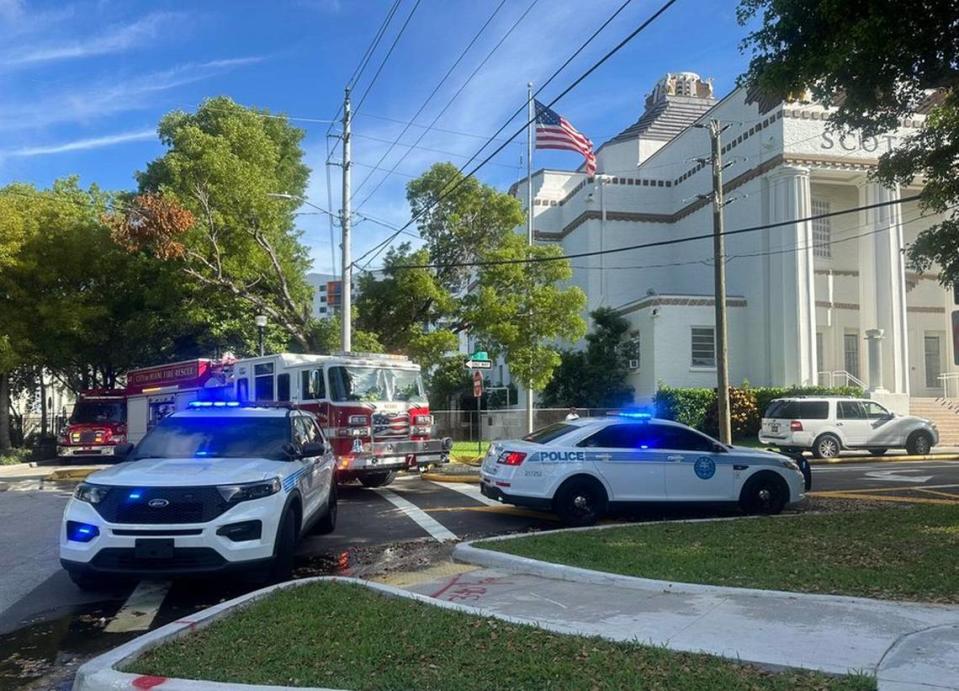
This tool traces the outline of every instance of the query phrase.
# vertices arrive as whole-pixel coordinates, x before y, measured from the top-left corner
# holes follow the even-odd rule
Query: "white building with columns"
[[[663,243],[656,246],[573,259],[573,282],[588,294],[587,312],[608,305],[627,318],[638,333],[639,357],[630,377],[639,401],[653,395],[658,385],[715,387],[712,215],[711,200],[700,196],[711,192],[708,133],[696,125],[715,118],[729,125],[723,134],[726,230],[735,231],[913,196],[919,188],[888,189],[868,179],[879,155],[910,134],[923,115],[904,120],[898,130],[879,137],[840,136],[827,128],[828,109],[813,103],[749,104],[743,87],[716,101],[711,84],[692,73],[667,74],[649,94],[640,120],[597,149],[597,175],[567,170],[538,170],[533,174],[535,236],[538,242],[558,244],[568,254]],[[957,372],[950,320],[956,303],[953,292],[940,286],[933,275],[916,275],[905,266],[902,248],[937,219],[922,216],[915,200],[881,208],[732,234],[726,238],[730,379],[734,385],[802,385],[856,382],[887,391],[886,402],[899,411],[908,409],[909,396],[932,397],[942,393],[942,375]],[[881,329],[881,381],[869,381],[866,335]],[[510,188],[525,205],[525,179]]]

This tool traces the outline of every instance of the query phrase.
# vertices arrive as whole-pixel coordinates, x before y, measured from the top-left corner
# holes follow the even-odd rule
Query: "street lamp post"
[[[262,356],[265,354],[265,329],[267,322],[267,316],[263,315],[256,315],[254,318],[254,322],[258,329],[259,347],[259,355]]]

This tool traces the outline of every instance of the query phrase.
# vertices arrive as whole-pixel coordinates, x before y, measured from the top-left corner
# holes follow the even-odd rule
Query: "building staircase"
[[[959,399],[922,397],[910,397],[910,414],[931,420],[936,424],[940,437],[940,445],[947,446],[959,446]]]

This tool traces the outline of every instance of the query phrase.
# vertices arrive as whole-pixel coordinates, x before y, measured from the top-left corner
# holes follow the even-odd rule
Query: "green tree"
[[[586,337],[586,348],[581,351],[564,351],[561,356],[561,361],[556,373],[543,392],[543,403],[548,406],[572,406],[588,408],[617,408],[633,401],[634,388],[626,382],[629,371],[629,360],[636,358],[635,332],[631,331],[629,322],[610,308],[601,308],[592,312],[593,330]]]
[[[809,91],[815,100],[834,107],[830,120],[834,127],[857,129],[870,136],[898,128],[899,120],[920,111],[926,115],[915,134],[906,139],[900,147],[881,156],[875,178],[886,185],[907,184],[923,179],[922,209],[947,216],[921,234],[908,250],[911,263],[921,271],[938,264],[940,281],[947,285],[959,282],[959,178],[956,174],[959,149],[959,5],[955,0],[922,0],[906,4],[887,0],[872,2],[844,2],[840,0],[742,0],[738,12],[742,25],[758,19],[762,22],[743,42],[753,52],[749,68],[740,81],[750,85],[757,100],[777,101]]]
[[[276,199],[272,194],[304,195],[309,174],[300,144],[304,133],[280,117],[264,117],[265,112],[243,107],[222,96],[205,101],[195,113],[171,112],[160,121],[159,137],[168,150],[137,176],[140,194],[129,201],[130,207],[125,214],[110,219],[116,238],[127,247],[173,263],[189,282],[206,290],[217,308],[232,318],[262,312],[302,350],[317,350],[316,329],[311,314],[312,292],[304,276],[310,262],[294,223],[295,203]]]
[[[579,289],[561,285],[572,276],[568,260],[522,262],[530,257],[541,261],[562,254],[557,246],[529,246],[515,231],[525,217],[518,200],[472,178],[464,178],[453,164],[439,163],[408,185],[407,196],[425,244],[416,251],[404,244],[387,253],[381,278],[363,277],[358,317],[363,328],[374,331],[387,350],[406,353],[428,370],[437,369],[430,395],[446,408],[450,393],[462,385],[462,373],[456,373],[454,352],[464,332],[494,355],[503,354],[514,377],[542,389],[560,360],[554,341],[580,339],[586,329],[580,314],[586,299]]]

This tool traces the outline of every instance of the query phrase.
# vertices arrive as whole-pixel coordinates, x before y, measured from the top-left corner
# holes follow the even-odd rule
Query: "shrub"
[[[29,458],[31,453],[29,449],[21,448],[12,448],[5,452],[0,452],[0,465],[11,465],[26,462]]]
[[[760,425],[760,416],[757,404],[757,397],[754,389],[730,387],[729,392],[731,432],[734,440],[755,436],[758,432]],[[718,438],[719,434],[718,426],[718,402],[715,396],[706,413],[701,430]]]
[[[716,397],[715,390],[704,388],[675,388],[662,385],[655,394],[654,401],[656,416],[664,419],[673,420],[701,430],[708,408],[715,403]]]

